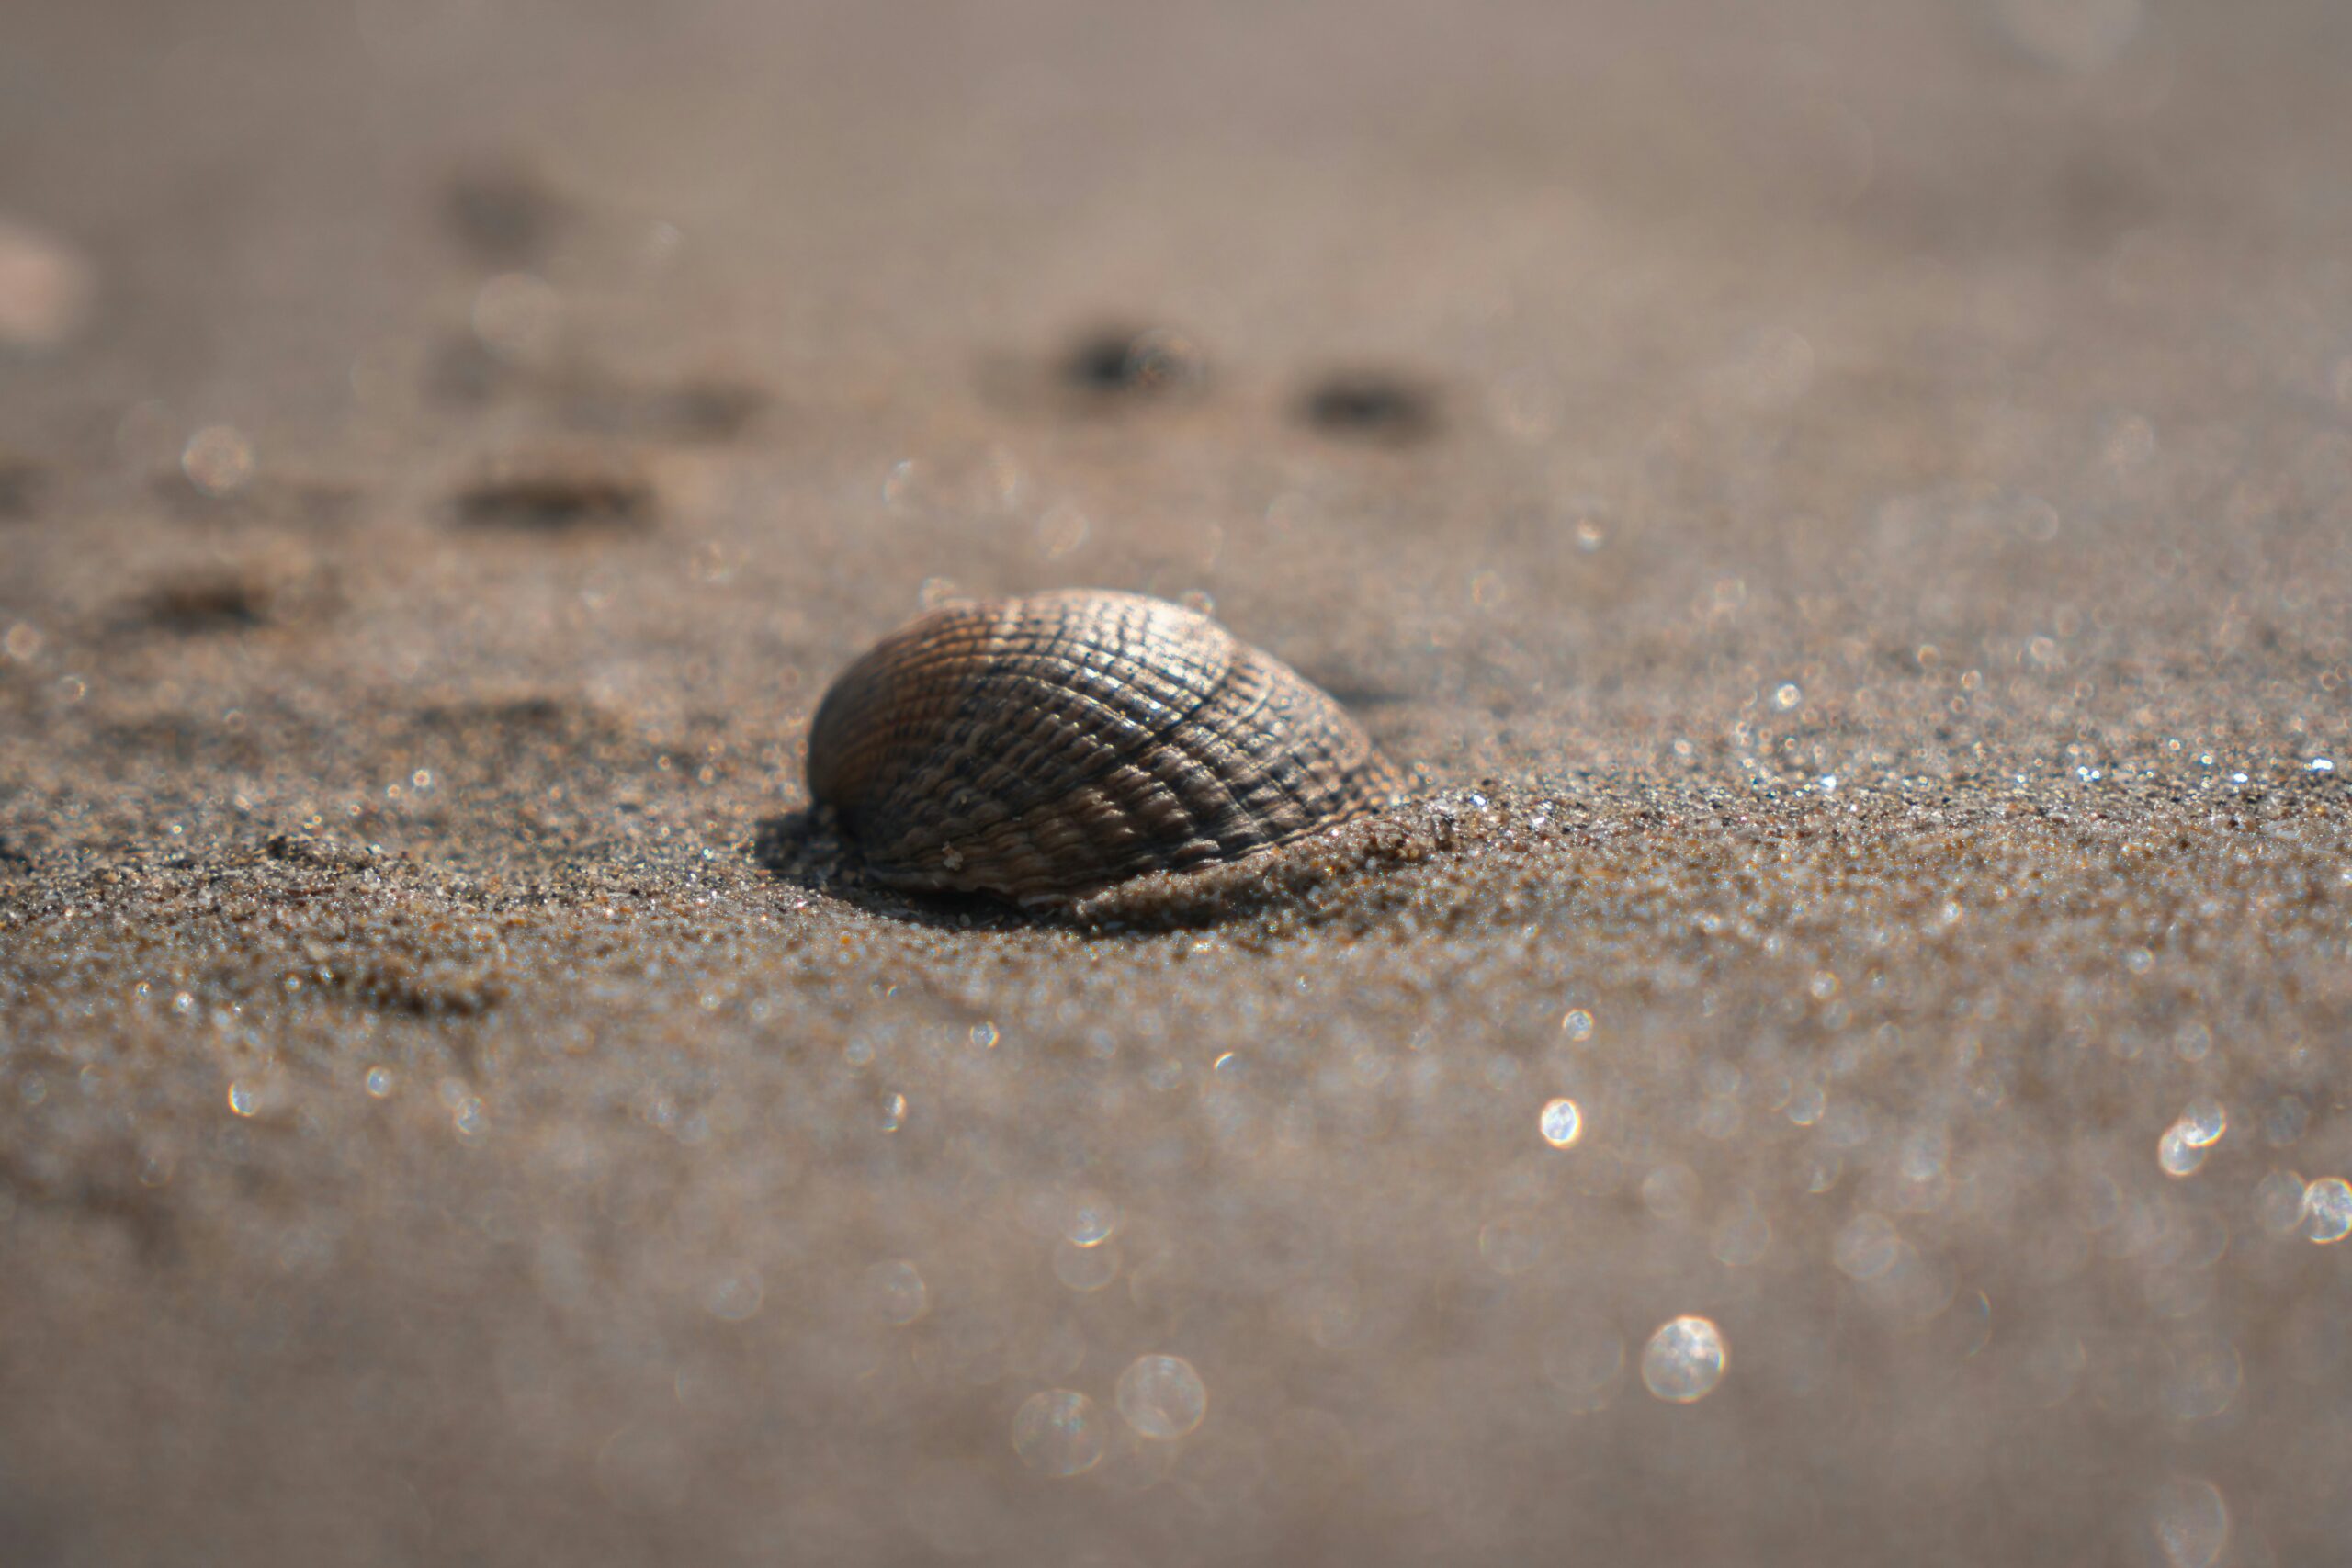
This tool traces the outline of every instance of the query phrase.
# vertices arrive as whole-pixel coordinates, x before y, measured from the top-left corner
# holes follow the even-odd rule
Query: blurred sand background
[[[2352,658],[2352,9],[2143,0],[1108,6],[30,1],[0,43],[0,1559],[12,1563],[1575,1562],[2268,1564],[2333,1561],[2352,1529],[2352,1115],[2346,1113]],[[1341,695],[1419,784],[1413,804],[1219,883],[1230,909],[1160,888],[1087,930],[872,895],[794,834],[807,716],[832,671],[931,597],[1077,583],[1191,595]]]

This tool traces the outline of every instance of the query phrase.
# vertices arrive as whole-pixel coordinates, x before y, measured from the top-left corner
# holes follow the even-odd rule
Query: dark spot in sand
[[[265,855],[272,861],[341,872],[359,872],[377,864],[378,852],[368,846],[347,844],[316,835],[282,833],[272,836],[265,844]]]
[[[561,399],[561,416],[570,426],[583,431],[685,442],[722,442],[736,438],[774,401],[768,391],[746,382],[714,376],[650,388],[585,381],[568,389]]]
[[[1379,371],[1350,371],[1329,375],[1310,388],[1299,405],[1300,417],[1315,429],[1332,436],[1401,445],[1434,435],[1440,423],[1437,396],[1431,387],[1409,378]]]
[[[453,175],[443,191],[442,211],[451,233],[479,259],[495,265],[514,266],[542,254],[571,216],[571,207],[528,170],[507,164],[485,164]]]
[[[461,491],[455,501],[457,519],[468,526],[556,533],[592,528],[640,528],[650,525],[655,512],[655,493],[650,479],[633,468],[604,458],[561,457],[508,462]]]
[[[42,468],[31,459],[14,453],[0,452],[0,520],[17,520],[30,517],[36,509],[47,477]]]
[[[1060,364],[1060,378],[1069,387],[1099,397],[1136,398],[1154,397],[1197,388],[1206,378],[1206,362],[1199,346],[1186,335],[1166,329],[1103,328],[1082,336],[1069,348]]]
[[[153,628],[182,635],[243,630],[265,625],[272,619],[277,592],[257,577],[232,571],[198,575],[157,586],[136,602],[135,619]]]

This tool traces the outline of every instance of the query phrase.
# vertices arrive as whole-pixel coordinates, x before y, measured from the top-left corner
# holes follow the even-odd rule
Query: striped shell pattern
[[[1145,872],[1189,870],[1231,861],[1378,808],[1400,788],[1399,776],[1334,700],[1273,657],[1241,642],[1206,617],[1164,601],[1114,592],[1065,591],[1011,600],[949,604],[895,632],[841,674],[820,705],[808,748],[808,785],[815,802],[833,807],[879,881],[913,890],[988,892],[1034,907],[1057,906]]]

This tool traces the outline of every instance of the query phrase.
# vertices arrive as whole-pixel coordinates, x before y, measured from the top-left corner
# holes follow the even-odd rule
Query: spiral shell
[[[947,604],[889,636],[839,677],[820,705],[809,741],[807,773],[813,800],[834,808],[878,880],[908,889],[987,891],[1035,908],[1060,905],[1144,872],[1189,870],[1239,858],[1378,808],[1400,787],[1399,776],[1334,700],[1273,657],[1240,642],[1204,616],[1163,601],[1117,592],[1067,591],[1004,601]]]

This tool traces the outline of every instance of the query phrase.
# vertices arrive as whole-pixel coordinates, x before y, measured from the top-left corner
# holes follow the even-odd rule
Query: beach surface
[[[1917,1562],[2252,1567],[2333,1561],[2352,1528],[2352,10],[2318,1],[2208,8],[2154,0],[1635,5],[481,5],[439,0],[94,7],[31,0],[0,59],[0,1558],[11,1563]],[[807,811],[808,720],[834,673],[929,603],[1082,584],[1183,598],[1337,694],[1413,782],[1390,811],[1202,878],[1136,884],[1060,920],[880,890]]]

